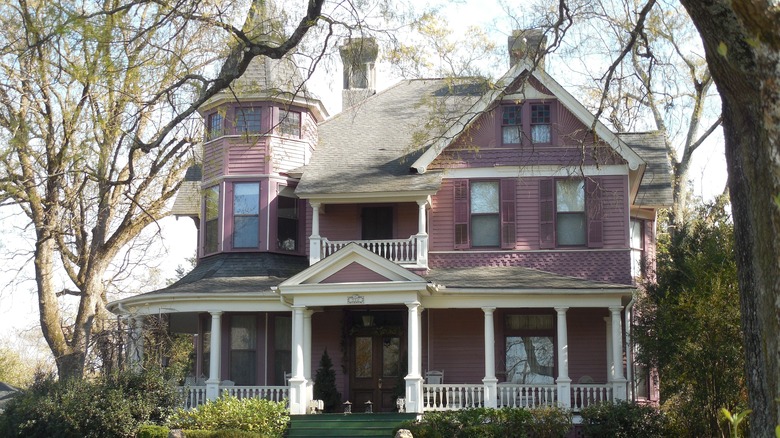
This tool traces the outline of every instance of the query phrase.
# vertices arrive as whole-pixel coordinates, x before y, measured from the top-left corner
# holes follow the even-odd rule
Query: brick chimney
[[[545,61],[543,53],[537,61],[538,53],[546,48],[546,37],[543,30],[539,29],[530,29],[526,30],[514,30],[508,38],[508,48],[510,59],[510,66],[515,65],[519,60],[524,59],[531,63],[537,62],[537,67],[544,70],[545,66]]]
[[[370,37],[363,38],[351,38],[339,48],[344,70],[343,75],[342,108],[347,108],[355,105],[376,93],[376,77],[375,64],[378,54],[378,46],[375,39]]]

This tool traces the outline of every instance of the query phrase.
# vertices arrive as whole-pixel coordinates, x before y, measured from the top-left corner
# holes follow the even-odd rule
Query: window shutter
[[[552,178],[539,180],[540,226],[540,248],[545,249],[550,249],[555,247],[555,211],[554,182]]]
[[[600,178],[588,178],[585,185],[586,195],[587,221],[587,235],[588,247],[593,248],[599,248],[603,247],[603,227],[602,186]]]
[[[469,187],[468,180],[453,180],[453,200],[454,234],[454,249],[460,249],[469,248]]]
[[[516,208],[516,191],[517,179],[502,179],[501,184],[500,198],[501,206],[500,210],[501,218],[501,249],[514,249],[516,244],[516,226],[515,222]]]

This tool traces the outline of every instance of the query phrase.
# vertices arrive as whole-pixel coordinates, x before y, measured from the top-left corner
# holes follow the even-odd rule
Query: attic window
[[[258,134],[261,130],[261,112],[259,108],[236,108],[236,134]]]
[[[522,105],[503,106],[502,123],[502,138],[503,144],[520,144],[522,136]]]
[[[534,144],[545,143],[551,143],[551,119],[550,114],[551,112],[549,104],[533,104],[531,107],[531,139]]]

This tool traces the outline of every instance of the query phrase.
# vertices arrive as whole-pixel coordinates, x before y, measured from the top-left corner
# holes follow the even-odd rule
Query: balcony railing
[[[557,405],[557,386],[554,384],[535,384],[537,385],[501,383],[497,385],[498,403],[498,407],[515,407],[532,408]]]
[[[406,239],[363,240],[347,241],[332,241],[326,238],[321,238],[321,258],[328,257],[348,244],[353,242],[370,251],[393,262],[400,264],[418,264],[418,239],[416,235]]]
[[[289,399],[289,388],[286,386],[220,386],[220,394],[227,394],[239,398],[260,398],[276,402],[280,402]],[[194,408],[205,403],[207,399],[206,392],[206,386],[186,386],[178,388],[183,400],[183,406],[186,408]]]
[[[571,409],[576,412],[590,405],[613,400],[613,389],[612,385],[604,384],[571,384]]]

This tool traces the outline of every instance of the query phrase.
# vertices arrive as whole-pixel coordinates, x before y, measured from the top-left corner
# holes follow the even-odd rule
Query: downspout
[[[628,391],[629,391],[628,397],[631,401],[635,401],[635,382],[633,381],[634,369],[634,364],[633,343],[631,337],[631,325],[633,314],[633,307],[636,301],[636,296],[633,292],[631,300],[626,307],[626,311],[624,315],[624,322],[626,329],[625,349],[627,361],[626,372],[626,380],[629,385]]]

